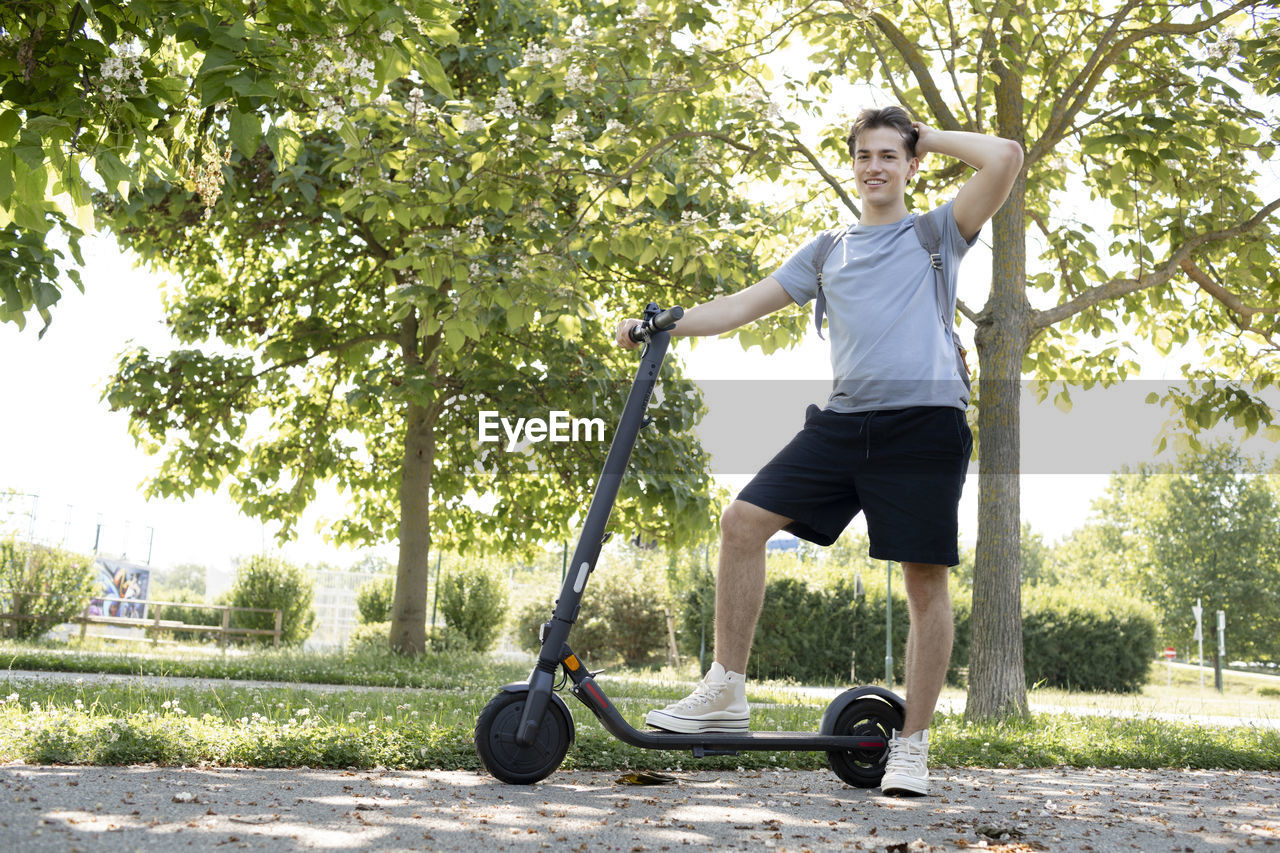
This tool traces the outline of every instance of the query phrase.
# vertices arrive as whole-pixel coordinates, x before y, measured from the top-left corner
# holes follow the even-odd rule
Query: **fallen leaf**
[[[671,784],[677,781],[675,777],[652,771],[636,771],[624,775],[616,780],[616,784],[635,785],[654,785]]]

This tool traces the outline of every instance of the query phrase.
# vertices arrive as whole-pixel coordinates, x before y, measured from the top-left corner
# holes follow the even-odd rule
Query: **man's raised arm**
[[[961,235],[967,240],[972,240],[986,223],[1004,203],[1022,166],[1023,152],[1019,143],[999,137],[967,132],[935,130],[918,121],[915,125],[919,135],[916,145],[916,155],[921,158],[927,153],[936,153],[960,159],[977,170],[960,189],[953,204],[954,216]]]

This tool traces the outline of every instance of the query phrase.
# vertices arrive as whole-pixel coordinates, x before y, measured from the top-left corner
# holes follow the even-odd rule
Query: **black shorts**
[[[873,559],[955,566],[958,562],[958,507],[972,449],[972,435],[962,410],[950,407],[923,407],[856,413],[842,413],[809,406],[803,429],[764,467],[736,498],[792,519],[785,529],[797,536],[824,546],[832,544],[859,511],[865,511]]]

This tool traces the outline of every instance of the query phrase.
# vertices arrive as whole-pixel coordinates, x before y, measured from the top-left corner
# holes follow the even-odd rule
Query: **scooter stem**
[[[563,656],[571,626],[576,620],[588,576],[595,568],[603,542],[606,527],[639,433],[670,342],[670,334],[666,330],[653,332],[645,349],[611,445],[551,619],[546,627],[538,660],[530,677],[528,697],[515,735],[515,743],[522,748],[528,748],[534,741],[553,688],[555,672]]]

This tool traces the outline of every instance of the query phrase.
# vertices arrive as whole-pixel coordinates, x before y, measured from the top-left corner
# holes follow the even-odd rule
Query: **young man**
[[[781,528],[823,545],[830,545],[859,510],[866,513],[872,558],[900,562],[903,568],[911,618],[906,663],[906,705],[903,731],[894,733],[882,788],[886,794],[927,794],[928,728],[950,659],[954,628],[947,584],[949,567],[957,564],[958,504],[973,442],[964,415],[969,399],[968,383],[948,327],[955,311],[957,266],[984,224],[1003,204],[1022,165],[1022,147],[1009,140],[972,133],[938,131],[911,120],[900,107],[862,111],[848,136],[862,216],[839,240],[824,262],[821,288],[829,320],[834,387],[825,409],[811,407],[802,431],[764,467],[724,512],[717,584],[714,665],[690,697],[646,716],[649,726],[683,732],[747,730],[749,723],[744,676],[752,639],[765,594],[765,542]],[[819,283],[814,265],[815,237],[770,276],[740,292],[687,309],[673,335],[719,335],[794,303],[804,304],[818,295]],[[916,234],[904,197],[922,157],[929,152],[959,158],[976,170],[953,199],[931,216],[941,233],[941,261],[946,283],[945,304],[940,305],[932,259]],[[626,333],[638,321],[625,319],[616,330],[620,346],[634,347]]]

